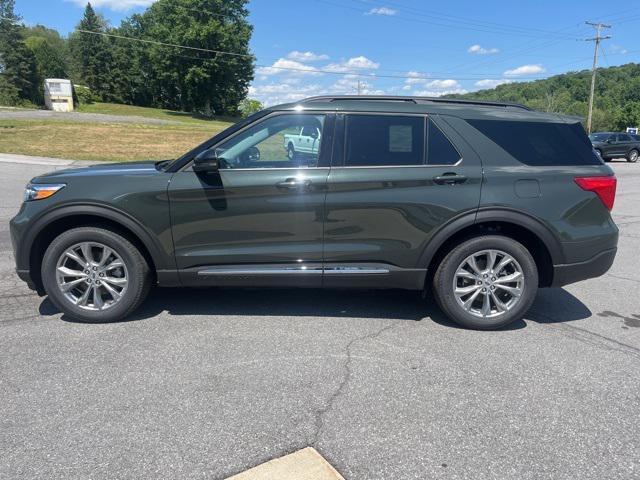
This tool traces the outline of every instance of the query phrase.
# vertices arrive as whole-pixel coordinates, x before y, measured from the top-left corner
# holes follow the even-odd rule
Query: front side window
[[[346,117],[345,166],[395,166],[424,165],[425,118],[420,116],[370,115],[351,115]]]
[[[320,154],[323,127],[325,122],[325,115],[300,114],[282,114],[267,118],[248,128],[244,131],[215,147],[221,169],[248,168],[284,168],[317,167]]]

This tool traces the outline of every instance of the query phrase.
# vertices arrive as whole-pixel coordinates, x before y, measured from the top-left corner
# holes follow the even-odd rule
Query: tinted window
[[[631,140],[630,136],[625,134],[619,134],[618,137],[618,141],[621,142],[630,142]]]
[[[636,141],[640,141],[640,135],[631,135],[634,140]]]
[[[428,121],[427,144],[427,150],[428,164],[435,165],[452,165],[457,163],[461,158],[461,156],[445,135],[431,120]]]
[[[588,136],[591,141],[598,142],[604,142],[609,139],[611,135],[607,133],[595,133]]]
[[[591,144],[581,124],[577,123],[571,124],[536,122],[524,122],[488,120],[468,120],[470,124],[522,163],[535,166],[599,165],[601,161],[596,157]]]
[[[368,115],[351,115],[346,117],[345,166],[387,166],[424,165],[424,149],[425,117],[411,116]]]
[[[258,122],[237,135],[226,141],[216,147],[217,154],[221,161],[221,168],[283,168],[316,167],[321,153],[322,135],[325,115],[291,114],[284,114],[270,117]],[[308,132],[309,137],[300,137],[300,132]]]

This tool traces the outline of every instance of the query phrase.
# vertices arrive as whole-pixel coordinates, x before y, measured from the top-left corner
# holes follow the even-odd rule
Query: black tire
[[[149,291],[151,284],[150,271],[147,262],[140,252],[132,243],[122,236],[110,230],[94,227],[78,227],[62,233],[51,242],[44,255],[41,270],[42,279],[45,291],[53,304],[72,319],[90,323],[104,323],[124,320],[129,315],[143,302]],[[88,310],[78,307],[61,292],[56,279],[56,271],[58,259],[68,248],[83,242],[96,242],[107,246],[120,256],[126,268],[128,275],[128,282],[126,290],[119,301],[111,307],[104,310]]]
[[[287,151],[288,159],[292,161],[294,160],[296,156],[296,152],[294,146],[290,143],[288,146]]]
[[[627,155],[626,157],[627,161],[631,163],[635,163],[637,162],[640,155],[640,153],[638,150],[634,149],[632,149]]]
[[[522,319],[534,301],[538,287],[538,271],[534,260],[528,250],[520,243],[508,237],[494,235],[471,238],[455,247],[446,255],[437,268],[433,281],[433,288],[435,297],[439,306],[448,318],[460,325],[467,328],[481,330],[492,330],[500,328]],[[508,254],[516,260],[520,266],[525,279],[522,293],[517,303],[508,311],[494,318],[479,318],[468,312],[458,303],[455,297],[453,284],[456,271],[462,262],[469,256],[483,250],[499,250]]]

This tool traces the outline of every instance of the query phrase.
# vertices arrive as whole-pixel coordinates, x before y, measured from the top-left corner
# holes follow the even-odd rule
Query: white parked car
[[[284,148],[286,149],[288,158],[292,161],[298,154],[313,155],[317,155],[321,141],[321,132],[316,126],[303,126],[298,129],[297,133],[289,134],[284,134]]]

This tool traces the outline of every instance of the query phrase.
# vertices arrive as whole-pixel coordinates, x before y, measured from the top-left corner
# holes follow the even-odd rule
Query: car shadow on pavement
[[[151,319],[164,312],[172,316],[196,316],[200,315],[219,316],[274,316],[376,318],[417,321],[429,319],[439,324],[453,328],[461,328],[452,322],[440,311],[430,294],[425,300],[419,292],[399,290],[332,290],[310,289],[258,289],[236,288],[183,289],[177,288],[154,288],[142,306],[123,322],[129,322]],[[592,312],[578,299],[564,289],[555,288],[540,290],[532,307],[526,316],[527,320],[543,323],[568,322],[590,317]],[[59,312],[48,299],[44,299],[39,308],[41,316],[55,315]],[[519,321],[501,330],[516,330],[526,327],[526,321]],[[76,322],[63,314],[62,321]]]

